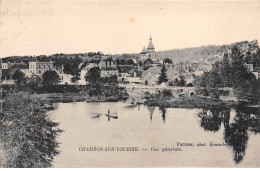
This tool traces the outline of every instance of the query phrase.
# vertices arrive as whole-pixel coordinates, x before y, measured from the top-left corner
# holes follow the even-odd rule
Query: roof
[[[86,68],[92,68],[97,67],[97,64],[93,63],[91,63],[87,65]]]
[[[83,65],[85,63],[81,63],[78,65],[78,69],[80,69]]]
[[[160,74],[161,73],[161,69],[157,67],[150,67],[150,68],[142,73],[141,78],[143,79],[148,73],[155,74]]]
[[[179,75],[177,75],[172,73],[167,75],[168,80],[173,80],[177,78],[179,81],[180,79]]]
[[[29,68],[28,64],[22,63],[18,64],[16,64],[10,68],[9,67],[8,72],[11,76],[12,75],[14,74],[16,70],[21,69],[29,69]]]
[[[144,84],[147,80],[148,83],[154,82],[152,83],[156,83],[158,81],[158,77],[156,75],[152,75],[150,74],[146,76],[142,81]]]
[[[146,47],[144,46],[141,52],[141,54],[145,54],[146,52]]]
[[[147,76],[143,79],[142,78],[142,82],[148,81],[152,79],[154,76],[155,75],[147,74],[149,75],[145,75]]]
[[[160,74],[161,72],[161,68],[155,67],[151,67],[147,70],[152,74]]]
[[[99,65],[98,65],[101,70],[117,70],[116,66],[114,61],[110,60],[103,60],[101,61],[100,61]]]
[[[19,63],[21,64],[16,64],[11,67],[10,70],[11,68],[22,69],[29,69],[29,65],[24,63]]]
[[[12,79],[7,79],[9,80],[4,80],[2,83],[2,85],[15,85],[15,81]]]

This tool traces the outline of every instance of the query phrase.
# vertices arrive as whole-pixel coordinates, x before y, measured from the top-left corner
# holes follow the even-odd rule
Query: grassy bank
[[[225,102],[222,101],[217,99],[208,98],[204,98],[196,96],[195,96],[187,98],[185,97],[178,99],[171,99],[167,100],[159,99],[152,99],[147,101],[147,105],[150,106],[156,106],[168,108],[227,108],[232,107],[238,104],[238,103],[233,101]]]
[[[47,103],[61,103],[80,102],[85,102],[83,101],[90,102],[115,102],[121,100],[117,97],[112,97],[94,96],[89,96],[88,94],[74,93],[53,93],[47,94],[47,93],[45,94],[34,94],[33,93],[32,98],[40,98],[42,103],[46,104]]]

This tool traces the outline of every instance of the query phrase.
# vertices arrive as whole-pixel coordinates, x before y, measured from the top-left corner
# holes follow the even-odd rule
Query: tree
[[[231,85],[232,76],[231,73],[231,68],[228,56],[228,54],[224,54],[223,60],[222,62],[221,69],[220,73],[224,88],[225,87],[230,87]]]
[[[40,99],[32,99],[29,94],[23,93],[17,93],[15,94],[11,94],[6,97],[5,103],[3,107],[3,112],[1,113],[0,132],[0,137],[3,143],[5,151],[5,161],[3,164],[4,167],[20,168],[24,168],[51,167],[52,162],[54,157],[60,153],[58,149],[59,144],[56,140],[57,136],[63,131],[58,128],[59,123],[52,121],[46,111],[42,109],[39,105]]]
[[[13,77],[12,78],[16,81],[17,85],[21,85],[25,80],[25,74],[19,69],[15,71]]]
[[[101,72],[99,68],[97,67],[96,67],[89,69],[89,70],[85,76],[85,80],[90,83],[96,83],[101,77]]]
[[[236,96],[240,101],[244,101],[252,103],[257,103],[257,82],[256,77],[252,73],[248,71],[245,65],[245,60],[251,60],[249,52],[247,57],[249,58],[245,59],[243,54],[242,54],[237,46],[233,46],[231,50],[230,61],[227,54],[225,54],[221,62],[216,62],[213,66],[212,70],[208,73],[204,73],[200,79],[196,78],[196,85],[199,91],[202,90],[204,94],[209,94],[215,97],[219,96],[218,88],[223,87],[232,87],[234,90]]]
[[[146,70],[150,68],[152,66],[153,62],[153,61],[149,58],[145,60],[143,64],[143,69]]]
[[[237,46],[234,46],[231,50],[231,68],[232,80],[231,85],[235,87],[241,86],[240,85],[243,81],[247,79],[247,75],[248,73],[247,69],[244,64],[245,63],[243,54],[240,51]]]
[[[27,83],[26,83],[29,88],[30,88],[31,92],[34,92],[41,88],[43,84],[43,80],[40,76],[34,75],[32,76],[27,79]]]
[[[164,82],[167,82],[168,81],[167,76],[167,72],[166,74],[167,70],[164,64],[163,64],[161,68],[161,76],[160,74],[158,83],[160,84]]]
[[[66,74],[69,74],[76,77],[78,79],[80,75],[79,73],[80,71],[78,67],[79,65],[83,60],[77,56],[74,58],[72,58],[72,57],[68,59],[67,60],[64,66],[63,72]]]
[[[168,98],[173,96],[172,92],[170,91],[172,90],[167,89],[163,89],[161,92],[162,99],[163,98],[169,97]]]
[[[213,65],[213,67],[208,78],[207,83],[208,88],[213,89],[211,88],[215,88],[222,87],[223,85],[220,74],[220,71],[221,67],[219,62],[215,62]]]
[[[166,58],[162,61],[165,63],[172,64],[172,60],[168,58]]]
[[[42,76],[43,80],[43,86],[48,87],[52,87],[50,86],[56,85],[60,82],[60,78],[56,71],[54,71],[48,70],[50,71],[46,71]]]

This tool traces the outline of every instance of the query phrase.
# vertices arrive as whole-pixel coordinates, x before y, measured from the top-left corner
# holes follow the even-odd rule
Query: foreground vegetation
[[[6,167],[12,167],[16,168],[27,167],[51,167],[54,155],[55,156],[61,152],[58,150],[59,144],[56,140],[57,136],[63,131],[58,127],[59,123],[52,121],[45,110],[41,107],[40,103],[40,99],[32,97],[29,93],[21,93],[16,93],[10,94],[5,98],[5,102],[3,108],[3,112],[0,113],[0,128],[1,126],[0,135],[0,143],[3,147],[2,155],[0,155],[1,166]]]

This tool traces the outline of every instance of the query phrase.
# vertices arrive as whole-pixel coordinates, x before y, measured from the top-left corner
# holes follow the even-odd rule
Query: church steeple
[[[154,46],[152,42],[152,38],[150,33],[149,45],[148,43],[147,51],[152,52],[156,51],[155,50]]]

